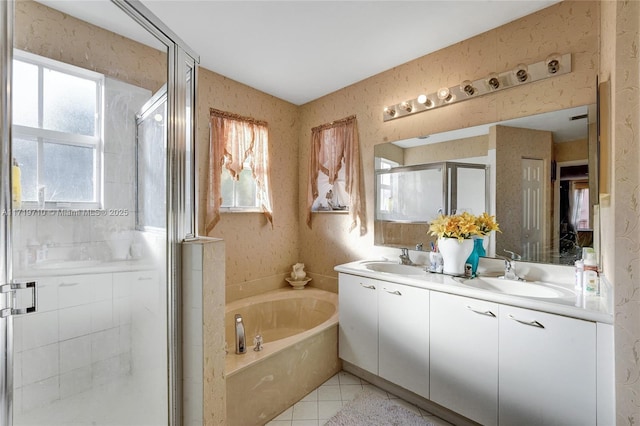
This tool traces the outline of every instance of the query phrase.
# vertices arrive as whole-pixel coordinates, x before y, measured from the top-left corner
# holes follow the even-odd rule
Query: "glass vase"
[[[476,275],[479,262],[479,258],[486,256],[486,252],[483,245],[484,241],[483,238],[474,238],[473,243],[473,250],[468,258],[466,262],[471,265],[471,274],[474,278]]]

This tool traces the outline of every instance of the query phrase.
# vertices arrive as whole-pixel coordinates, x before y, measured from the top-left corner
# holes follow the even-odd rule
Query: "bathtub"
[[[229,426],[263,425],[331,377],[340,370],[341,364],[338,358],[337,342],[338,338],[338,296],[334,293],[312,288],[297,290],[285,288],[228,303],[225,310],[225,329],[228,352],[226,358],[227,422]],[[245,354],[235,354],[235,328],[234,318],[236,314],[242,315],[245,327],[247,350]],[[257,333],[263,336],[263,351],[253,351],[253,340]]]

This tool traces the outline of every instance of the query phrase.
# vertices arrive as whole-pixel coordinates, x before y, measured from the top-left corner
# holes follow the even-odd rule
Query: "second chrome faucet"
[[[401,255],[399,256],[400,260],[400,263],[404,265],[414,265],[413,261],[410,258],[409,253],[409,249],[407,248],[401,248]]]

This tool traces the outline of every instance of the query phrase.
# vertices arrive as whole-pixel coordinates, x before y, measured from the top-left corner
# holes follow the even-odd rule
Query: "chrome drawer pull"
[[[374,290],[377,288],[373,285],[366,285],[362,283],[360,283],[361,286],[365,288]]]
[[[473,312],[478,314],[492,317],[496,317],[496,315],[491,311],[490,310],[484,311],[477,310],[472,308],[471,306],[467,305],[466,308]]]
[[[402,295],[401,292],[400,292],[396,290],[397,291],[392,291],[385,289],[384,289],[387,293],[401,296]]]
[[[532,326],[544,329],[545,327],[539,322],[535,320],[531,321],[526,321],[515,318],[513,315],[509,314],[508,317],[513,320],[517,322],[525,325]]]

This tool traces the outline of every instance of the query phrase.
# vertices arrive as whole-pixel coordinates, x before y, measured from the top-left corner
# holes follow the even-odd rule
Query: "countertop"
[[[428,272],[423,270],[420,275],[405,275],[394,273],[379,272],[368,269],[365,264],[381,260],[372,259],[352,262],[336,266],[334,269],[339,272],[427,289],[519,307],[591,321],[609,324],[613,324],[613,314],[605,296],[575,294],[573,283],[554,281],[552,285],[562,287],[571,296],[552,298],[532,297],[511,295],[473,287],[473,279],[465,279],[442,274]],[[517,283],[526,286],[527,282]],[[488,276],[497,276],[488,272]]]

